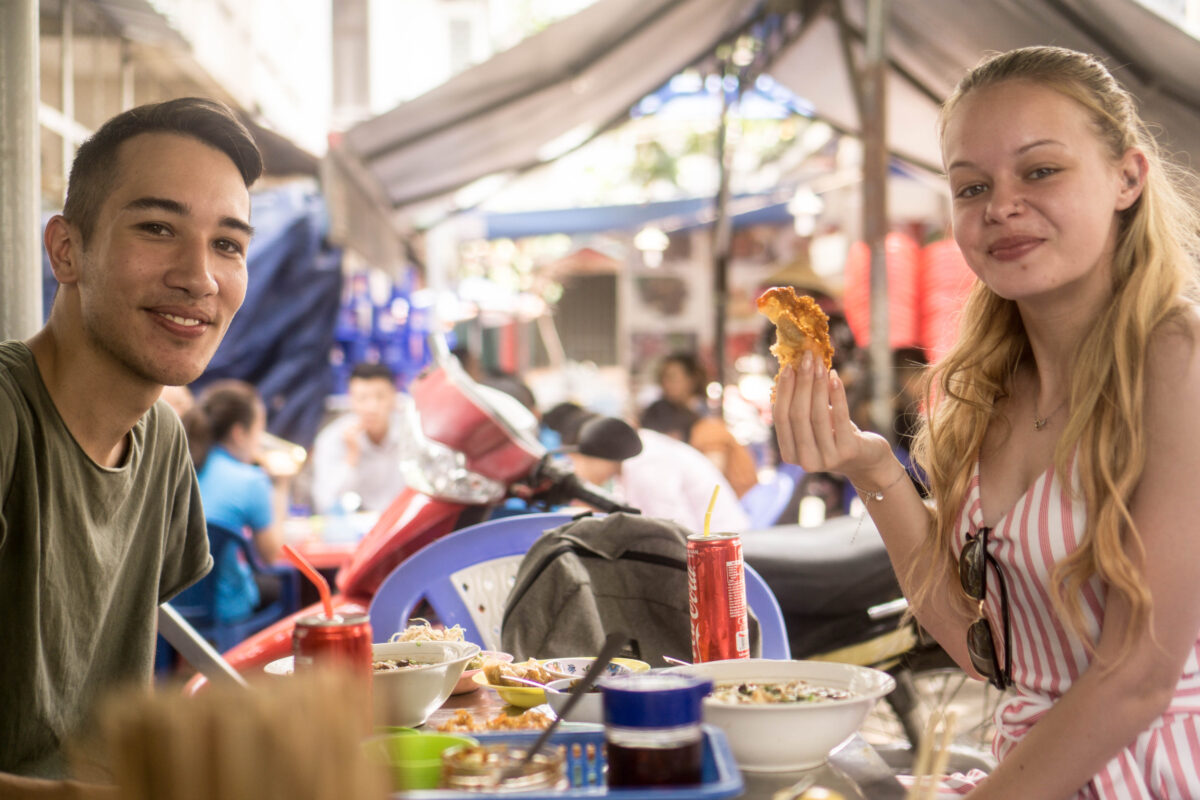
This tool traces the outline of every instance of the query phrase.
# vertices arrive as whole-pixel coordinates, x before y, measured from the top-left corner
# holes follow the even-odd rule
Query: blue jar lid
[[[666,728],[699,723],[702,718],[702,699],[713,690],[713,682],[708,679],[672,674],[641,673],[604,678],[597,683],[603,694],[603,717],[605,723],[624,727],[653,728]]]

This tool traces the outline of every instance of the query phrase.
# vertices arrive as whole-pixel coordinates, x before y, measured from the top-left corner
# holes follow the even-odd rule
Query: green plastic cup
[[[454,734],[428,733],[408,730],[412,732],[400,731],[372,737],[367,743],[368,753],[372,759],[387,766],[391,773],[393,791],[406,791],[422,789],[435,789],[439,787],[441,775],[441,754],[444,750],[460,745],[477,745],[478,741],[470,737]]]

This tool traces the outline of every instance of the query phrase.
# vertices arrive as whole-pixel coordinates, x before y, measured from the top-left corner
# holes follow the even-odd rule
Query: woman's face
[[[693,393],[693,386],[691,377],[683,366],[676,362],[669,362],[664,365],[660,383],[664,398],[671,402],[682,405],[687,404]]]
[[[951,190],[955,238],[974,273],[1002,298],[1019,301],[1037,296],[1072,296],[1085,287],[1107,293],[1118,226],[1118,212],[1132,205],[1140,194],[1145,170],[1145,158],[1137,150],[1130,150],[1115,164],[1082,104],[1053,89],[1030,82],[1013,80],[971,92],[961,100],[946,123],[942,154]]]

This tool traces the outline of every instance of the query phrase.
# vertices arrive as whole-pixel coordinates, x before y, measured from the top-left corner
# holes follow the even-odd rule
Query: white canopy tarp
[[[710,56],[716,45],[755,20],[776,20],[785,42],[766,70],[772,77],[812,103],[818,116],[845,130],[858,132],[859,116],[830,1],[805,0],[601,0],[417,98],[346,132],[341,154],[358,163],[395,210],[447,195],[487,175],[525,170],[556,157],[591,134],[624,118],[629,108],[680,71]],[[941,166],[934,129],[937,107],[962,74],[988,51],[1052,43],[1103,56],[1140,102],[1144,116],[1161,127],[1163,143],[1186,164],[1200,158],[1200,42],[1132,0],[890,0],[886,43],[889,57],[887,141],[892,153],[935,170]],[[867,0],[842,0],[859,64]]]

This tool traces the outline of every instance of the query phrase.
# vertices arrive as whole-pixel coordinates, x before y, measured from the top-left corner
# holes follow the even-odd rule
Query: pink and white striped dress
[[[1083,499],[1074,500],[1050,467],[1046,470],[993,528],[988,537],[989,550],[998,563],[1008,587],[1011,625],[1013,687],[997,710],[994,755],[1002,760],[1050,707],[1089,666],[1089,656],[1079,636],[1053,610],[1049,577],[1054,565],[1074,550],[1087,527]],[[1126,800],[1149,798],[1200,798],[1200,641],[1189,656],[1169,709],[1076,794],[1077,799]],[[983,526],[979,467],[976,463],[957,530],[958,548]],[[1104,616],[1104,587],[1095,576],[1083,589],[1082,606],[1090,637],[1098,639]],[[989,577],[986,607],[999,647],[1003,647],[1000,596],[993,571]],[[984,775],[952,776],[941,788],[964,795]]]

